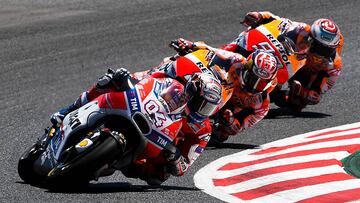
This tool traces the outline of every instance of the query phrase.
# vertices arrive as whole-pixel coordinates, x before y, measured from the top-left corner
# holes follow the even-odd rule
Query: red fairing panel
[[[126,110],[127,109],[127,105],[125,93],[123,92],[110,92],[112,93],[107,93],[102,95],[97,98],[96,99],[100,108],[109,108]]]
[[[201,71],[197,65],[192,61],[189,59],[185,57],[180,57],[176,62],[176,70],[177,76],[182,78],[185,82],[186,81],[188,80],[184,76],[191,75],[196,72],[201,72]]]

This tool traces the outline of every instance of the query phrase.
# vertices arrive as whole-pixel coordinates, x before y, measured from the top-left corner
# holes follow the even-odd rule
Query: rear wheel
[[[67,187],[71,184],[84,184],[95,178],[95,173],[101,168],[108,164],[109,165],[120,156],[121,156],[125,147],[125,141],[124,136],[120,133],[109,132],[108,130],[100,130],[100,135],[94,138],[90,138],[91,142],[91,146],[79,152],[79,146],[87,144],[82,143],[86,138],[78,144],[69,148],[65,151],[64,158],[58,165],[49,172],[46,182],[50,185],[61,186],[59,187],[66,185]]]

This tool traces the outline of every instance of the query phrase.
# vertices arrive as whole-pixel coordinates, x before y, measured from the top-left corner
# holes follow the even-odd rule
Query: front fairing
[[[96,123],[107,115],[106,110],[99,107],[99,101],[92,101],[80,108],[70,113],[65,117],[61,126],[55,132],[53,137],[50,142],[48,149],[53,158],[57,161],[60,157],[65,148],[68,147],[67,144],[71,137],[79,132],[84,131],[96,125]]]

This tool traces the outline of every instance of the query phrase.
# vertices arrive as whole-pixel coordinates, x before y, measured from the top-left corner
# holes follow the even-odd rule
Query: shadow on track
[[[128,192],[156,192],[163,191],[180,190],[195,191],[200,190],[194,187],[167,186],[165,184],[164,186],[160,186],[138,185],[133,185],[129,183],[121,182],[114,182],[112,183],[91,183],[86,187],[75,189],[67,190],[63,189],[63,190],[50,191],[46,191],[46,192],[53,193],[83,193],[88,194],[107,193]]]
[[[270,110],[267,115],[264,119],[273,119],[292,118],[297,118],[295,117],[304,118],[323,118],[328,117],[333,115],[315,112],[305,112],[307,111],[299,112],[294,112],[287,108],[278,108],[276,109],[270,109]]]
[[[223,149],[225,148],[230,149],[256,149],[261,147],[258,145],[247,144],[235,143],[226,143],[212,142],[214,143],[209,143],[207,147],[206,145],[206,150],[210,150]]]
[[[193,187],[187,187],[173,186],[163,185],[159,186],[139,185],[132,185],[131,183],[123,182],[100,183],[96,182],[98,183],[90,183],[86,186],[78,187],[74,187],[60,188],[52,190],[47,190],[49,189],[45,187],[37,186],[34,185],[34,187],[38,187],[40,188],[47,189],[45,192],[48,193],[54,193],[83,194],[91,194],[106,193],[129,192],[153,192],[166,191],[177,190],[182,191],[180,190],[193,191],[197,191],[200,189]],[[18,182],[16,183],[23,184],[27,184],[23,182]]]

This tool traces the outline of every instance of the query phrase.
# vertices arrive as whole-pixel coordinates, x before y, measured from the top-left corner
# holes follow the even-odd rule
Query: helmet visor
[[[203,117],[207,117],[212,115],[214,113],[218,106],[218,104],[215,104],[206,100],[206,99],[202,97],[198,97],[194,96],[189,102],[189,104],[188,104],[191,109],[192,112],[196,112],[198,114]]]

